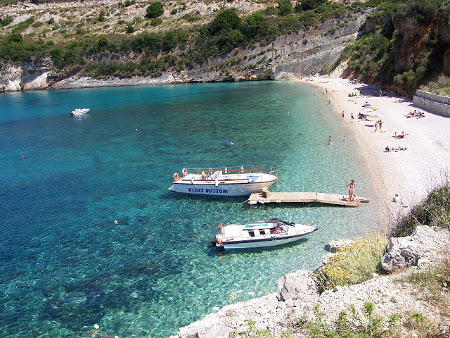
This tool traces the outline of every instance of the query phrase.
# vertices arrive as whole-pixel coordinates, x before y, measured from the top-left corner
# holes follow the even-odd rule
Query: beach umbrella
[[[366,102],[363,106],[362,104],[362,107],[369,107],[372,105]]]
[[[362,109],[363,111],[368,112],[372,112],[375,110],[369,106],[370,107],[366,107]]]

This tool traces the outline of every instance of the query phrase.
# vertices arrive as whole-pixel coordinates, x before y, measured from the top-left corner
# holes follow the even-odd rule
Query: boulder
[[[283,301],[293,300],[295,304],[300,305],[303,303],[307,303],[315,301],[319,295],[318,289],[316,284],[312,276],[312,272],[304,270],[299,270],[299,271],[292,273],[286,275],[280,278],[278,282],[278,287],[277,296],[278,300]]]
[[[435,252],[437,247],[446,247],[449,241],[448,230],[440,228],[425,226],[418,226],[410,237],[392,238],[388,251],[384,256],[382,260],[382,266],[384,270],[391,272],[401,268],[418,265],[419,261],[424,262],[437,258],[437,255],[428,253]]]

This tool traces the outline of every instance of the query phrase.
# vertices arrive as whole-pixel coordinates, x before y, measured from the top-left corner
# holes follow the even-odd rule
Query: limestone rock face
[[[0,89],[6,91],[34,90],[35,89],[45,89],[49,87],[50,83],[51,70],[53,69],[52,62],[47,58],[32,61],[28,61],[17,64],[8,62],[4,63],[0,62]]]
[[[382,266],[384,270],[391,272],[404,267],[420,265],[421,259],[425,262],[433,260],[433,255],[429,253],[435,251],[437,247],[448,247],[448,243],[442,243],[444,242],[448,242],[448,236],[442,236],[442,232],[446,229],[426,226],[418,226],[412,235],[410,236],[399,238],[392,238],[390,246],[382,261]]]
[[[280,278],[278,282],[278,290],[277,297],[280,301],[284,301],[293,300],[295,304],[300,305],[304,303],[312,302],[316,300],[319,294],[316,284],[312,277],[312,272],[304,270],[300,270],[293,273],[288,274]]]

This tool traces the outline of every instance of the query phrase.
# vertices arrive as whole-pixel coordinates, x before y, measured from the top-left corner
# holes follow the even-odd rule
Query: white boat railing
[[[229,174],[252,173],[269,173],[278,176],[278,170],[274,166],[266,165],[247,165],[243,166],[226,167],[218,168],[186,168],[188,171],[188,173],[195,173],[200,174],[204,172],[207,173],[212,173],[220,171],[224,174]]]

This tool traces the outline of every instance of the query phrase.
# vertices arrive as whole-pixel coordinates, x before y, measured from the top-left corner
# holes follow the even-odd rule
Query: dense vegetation
[[[409,236],[417,226],[422,224],[426,224],[430,226],[438,226],[450,229],[450,185],[448,181],[445,185],[435,188],[428,196],[426,200],[412,208],[409,214],[401,218],[397,224],[391,230],[390,236],[394,237]]]
[[[308,0],[306,5],[298,5],[293,9],[291,0],[282,0],[278,5],[240,18],[234,10],[228,9],[221,10],[212,21],[202,27],[195,27],[190,30],[171,30],[166,32],[144,33],[129,36],[121,34],[96,37],[85,35],[75,40],[55,44],[50,40],[39,39],[38,43],[28,38],[22,38],[21,33],[35,22],[33,17],[13,29],[13,33],[0,39],[0,60],[20,61],[47,56],[51,57],[56,67],[68,74],[80,70],[86,75],[101,78],[116,76],[122,77],[141,76],[157,76],[169,69],[177,71],[191,67],[204,61],[209,57],[224,54],[239,46],[244,46],[258,42],[268,43],[273,40],[280,34],[286,34],[316,25],[331,17],[340,18],[345,12],[345,5],[315,0]],[[146,18],[158,20],[162,10],[160,2],[153,2],[147,8]],[[134,58],[124,62],[122,57],[133,53]],[[129,25],[126,32],[133,33],[133,26]],[[190,21],[190,17],[185,18]]]
[[[367,18],[374,23],[374,28],[370,30],[352,45],[348,46],[342,55],[342,59],[349,59],[348,66],[362,79],[368,81],[375,81],[385,85],[394,85],[403,89],[408,94],[412,94],[421,84],[439,76],[443,72],[444,60],[444,54],[449,46],[444,41],[443,35],[448,28],[448,19],[450,15],[449,2],[440,0],[411,0],[407,1],[397,0],[387,1],[371,0],[363,6],[375,7],[375,11]]]
[[[307,30],[331,18],[344,22],[350,14],[369,9],[373,12],[367,18],[374,25],[366,25],[365,33],[357,41],[346,48],[340,61],[348,60],[348,66],[354,76],[366,81],[373,81],[388,85],[394,84],[409,94],[429,80],[435,78],[442,73],[444,53],[448,46],[442,42],[441,29],[447,25],[450,12],[448,1],[436,0],[370,0],[366,3],[356,2],[350,5],[322,0],[307,0],[299,2],[288,0],[280,0],[273,6],[244,16],[231,9],[221,9],[212,20],[202,26],[194,23],[201,18],[199,13],[190,12],[182,16],[182,20],[192,24],[186,28],[168,28],[156,30],[148,29],[135,31],[137,20],[127,22],[119,20],[123,25],[122,32],[100,36],[88,33],[80,22],[75,28],[76,36],[65,33],[63,39],[49,39],[44,33],[37,37],[23,34],[30,26],[35,27],[46,25],[50,29],[58,28],[52,18],[46,22],[36,21],[33,16],[14,26],[8,35],[0,36],[0,59],[16,62],[33,60],[37,58],[51,57],[62,76],[79,72],[99,79],[113,76],[126,77],[141,75],[157,76],[168,70],[178,71],[191,68],[202,63],[208,58],[226,54],[238,47],[245,47],[254,44],[267,45],[279,35]],[[163,24],[165,20],[162,16],[165,2],[153,1],[146,4],[146,15],[140,19],[155,27]],[[14,18],[0,15],[0,26],[9,28]],[[94,21],[107,23],[107,15],[102,9]],[[117,3],[123,7],[135,4],[132,0]],[[0,6],[17,1],[0,0]],[[48,0],[33,0],[34,3],[42,3]],[[178,8],[173,8],[171,15],[176,14]]]

